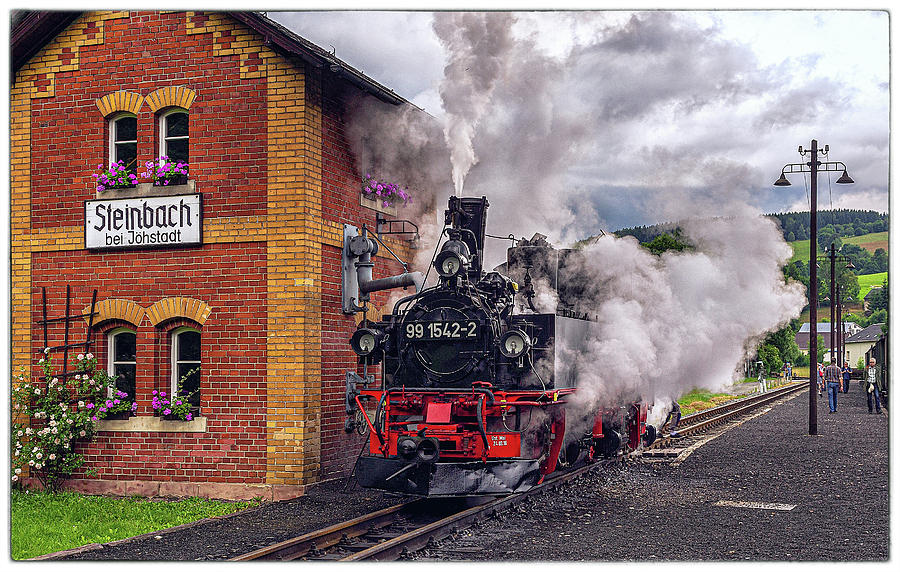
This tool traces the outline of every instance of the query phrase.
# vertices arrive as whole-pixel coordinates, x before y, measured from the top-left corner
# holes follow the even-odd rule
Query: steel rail
[[[397,505],[322,529],[318,530],[293,538],[229,559],[229,561],[276,560],[289,560],[301,557],[314,550],[321,550],[335,545],[343,540],[362,536],[374,528],[385,526],[394,520],[399,512],[421,502],[421,498]]]

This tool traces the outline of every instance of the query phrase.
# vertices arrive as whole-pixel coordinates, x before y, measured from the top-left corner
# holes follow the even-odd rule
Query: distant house
[[[880,292],[883,286],[873,286],[865,296],[863,299],[863,303],[864,311],[868,312],[870,303],[874,296]]]
[[[831,334],[832,322],[817,322],[817,333],[823,338],[825,351],[825,361],[831,361],[830,349],[831,345]],[[801,352],[805,354],[809,354],[809,333],[810,327],[809,323],[803,323],[799,331],[795,336],[795,340]],[[852,336],[861,331],[862,327],[853,322],[844,322],[842,326],[845,341],[849,339],[848,336]]]
[[[867,352],[873,347],[875,343],[882,335],[882,326],[885,325],[880,323],[871,325],[851,336],[845,339],[845,357],[847,362],[851,367],[855,367],[860,357],[864,357]]]

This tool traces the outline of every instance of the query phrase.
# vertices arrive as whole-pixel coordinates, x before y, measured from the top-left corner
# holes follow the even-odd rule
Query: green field
[[[860,300],[864,298],[866,294],[870,291],[873,286],[881,286],[887,277],[887,272],[883,272],[881,273],[862,275],[858,276],[858,281],[860,288],[859,296],[858,297]]]
[[[842,238],[841,240],[845,243],[857,245],[873,253],[878,248],[883,248],[888,252],[888,231],[883,231],[885,232],[873,233],[854,237]]]
[[[888,231],[867,234],[854,237],[841,237],[841,242],[857,245],[867,250],[872,253],[878,248],[883,248],[888,252]],[[809,249],[809,239],[805,239],[787,243],[792,247],[794,253],[789,262],[793,262],[796,260],[809,261],[810,254]],[[825,255],[817,245],[817,256]]]
[[[791,263],[797,260],[800,260],[804,262],[809,262],[810,253],[809,248],[811,242],[807,239],[787,243],[792,247],[794,253],[788,263]],[[821,251],[817,248],[817,255],[822,255]]]

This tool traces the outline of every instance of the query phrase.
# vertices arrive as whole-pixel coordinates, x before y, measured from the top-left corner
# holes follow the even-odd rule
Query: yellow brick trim
[[[317,481],[321,456],[321,381],[322,235],[326,226],[321,217],[322,112],[320,78],[300,64],[279,57],[265,58],[268,102],[267,305],[268,340],[267,345],[267,457],[266,482],[273,485],[304,485]],[[229,32],[233,47],[236,34]]]
[[[138,93],[121,90],[106,95],[100,98],[95,102],[103,117],[107,117],[114,113],[122,111],[128,112],[137,115],[144,100],[144,98]]]
[[[212,311],[212,308],[204,302],[196,299],[184,297],[173,297],[160,300],[155,303],[146,310],[146,314],[152,325],[156,326],[165,321],[175,318],[188,318],[202,325],[206,322]]]
[[[10,359],[13,370],[31,365],[31,274],[32,270],[28,234],[31,224],[30,164],[31,160],[31,100],[29,88],[15,83],[10,90],[10,245],[11,250],[10,269],[10,292],[11,322]]]
[[[147,103],[152,112],[156,112],[167,107],[178,107],[188,110],[197,96],[196,91],[184,86],[170,86],[158,89],[149,94],[146,98]]]
[[[186,29],[188,34],[212,34],[214,55],[220,57],[227,57],[238,56],[240,76],[243,79],[266,77],[270,67],[267,62],[271,58],[280,58],[269,48],[265,46],[263,39],[254,31],[231,19],[226,14],[211,12],[200,13],[194,12],[186,12]],[[270,90],[269,95],[270,101],[279,96]],[[206,22],[202,24],[200,14],[207,16]]]
[[[97,303],[95,307],[96,315],[93,320],[94,325],[105,321],[115,319],[127,322],[135,326],[139,326],[146,312],[144,308],[131,300],[119,299],[107,299]],[[90,306],[86,306],[83,310],[82,314],[88,314],[90,311]],[[85,322],[89,321],[90,317],[86,317]]]

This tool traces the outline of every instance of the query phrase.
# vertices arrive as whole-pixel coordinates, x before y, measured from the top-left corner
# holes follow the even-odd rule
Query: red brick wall
[[[212,34],[187,35],[184,13],[133,12],[128,18],[106,20],[103,44],[81,47],[78,71],[55,74],[55,97],[32,99],[31,149],[32,153],[32,225],[35,229],[83,224],[83,201],[95,198],[95,181],[91,176],[99,165],[108,165],[108,125],[95,103],[98,98],[123,89],[146,97],[157,89],[170,86],[186,86],[198,94],[189,111],[190,137],[190,176],[204,195],[204,217],[257,215],[266,213],[266,79],[241,79],[238,57],[215,57],[212,52]],[[138,172],[142,171],[146,162],[159,156],[157,119],[145,101],[138,114]]]
[[[346,418],[345,397],[347,371],[363,372],[349,346],[348,342],[356,328],[354,317],[342,314],[341,281],[341,249],[327,245],[322,247],[322,402],[321,477],[325,479],[348,474],[361,448],[364,438],[343,431]],[[323,171],[322,178],[323,200],[323,217],[326,221],[351,224],[359,228],[365,223],[371,231],[375,229],[375,211],[360,206],[361,175],[355,170],[352,153],[344,130],[344,102],[340,91],[326,83],[325,98],[323,105]],[[403,267],[396,261],[378,257],[374,271],[375,278],[401,273]],[[380,308],[389,296],[388,292],[373,293],[374,305]],[[370,313],[368,319],[377,321],[381,318]],[[378,368],[370,368],[369,373],[380,373]]]
[[[136,380],[140,415],[151,415],[152,390],[169,391],[169,331],[183,324],[200,328],[203,357],[201,384],[201,415],[207,418],[206,433],[101,432],[95,442],[85,448],[88,464],[101,479],[165,480],[234,483],[263,483],[265,474],[266,342],[266,255],[263,243],[240,243],[233,245],[207,245],[200,248],[105,253],[71,252],[34,254],[34,303],[32,309],[34,322],[41,317],[40,287],[48,286],[48,313],[51,317],[65,314],[65,283],[73,285],[73,314],[90,304],[90,290],[98,288],[98,300],[109,298],[129,299],[146,308],[165,297],[185,296],[202,300],[212,307],[212,314],[202,326],[181,318],[154,326],[145,317],[138,329],[120,320],[101,323],[94,353],[102,366],[106,363],[106,336],[102,333],[122,324],[136,330],[138,348]],[[35,324],[33,334],[36,356],[43,346],[42,329]],[[72,331],[71,341],[83,341],[85,329],[82,323]],[[61,328],[54,328],[50,344],[61,343]]]

